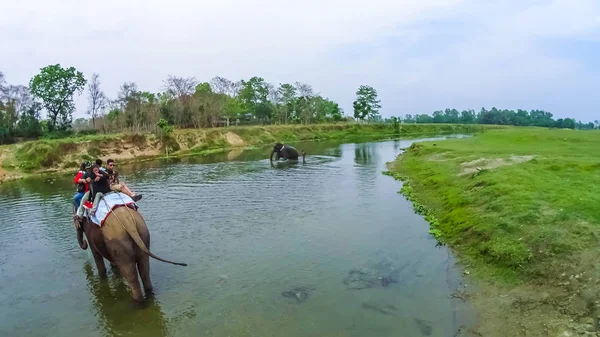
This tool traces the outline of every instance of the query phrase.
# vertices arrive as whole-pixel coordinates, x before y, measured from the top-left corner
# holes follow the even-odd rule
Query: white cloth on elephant
[[[94,216],[90,216],[91,221],[97,225],[101,227],[111,210],[118,206],[125,205],[133,205],[134,209],[138,209],[137,205],[132,198],[121,192],[111,192],[104,195],[99,202],[96,212]]]

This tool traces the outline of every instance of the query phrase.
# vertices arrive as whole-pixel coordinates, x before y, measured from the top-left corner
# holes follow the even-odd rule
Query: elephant
[[[146,295],[152,294],[153,288],[150,278],[150,269],[149,256],[161,261],[182,266],[187,266],[187,264],[169,261],[161,258],[150,252],[150,234],[146,224],[139,212],[127,206],[121,206],[114,209],[109,213],[101,227],[95,224],[88,218],[84,218],[82,228],[77,229],[77,237],[80,248],[86,250],[88,246],[88,241],[101,279],[106,277],[106,270],[104,259],[108,260],[113,268],[124,277],[131,290],[134,301],[141,302],[143,298],[138,277],[138,271],[141,278]],[[87,242],[82,236],[84,232]]]
[[[276,143],[274,146],[272,151],[270,155],[270,162],[272,162],[273,154],[277,152],[276,161],[282,158],[285,160],[292,160],[297,161],[299,156],[298,151],[293,147],[289,145],[285,145],[281,143]],[[302,153],[303,163],[305,160],[305,153],[302,149]]]

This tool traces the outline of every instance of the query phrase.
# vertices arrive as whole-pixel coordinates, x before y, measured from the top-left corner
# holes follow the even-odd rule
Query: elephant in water
[[[289,145],[285,145],[281,143],[276,143],[274,146],[272,151],[270,155],[270,162],[272,162],[273,154],[277,152],[276,161],[282,158],[285,160],[292,160],[297,161],[299,156],[298,151],[293,147]],[[302,151],[302,155],[303,163],[305,160],[305,155],[306,155],[304,151]]]
[[[150,266],[149,256],[161,261],[177,265],[185,266],[188,264],[168,261],[156,256],[149,251],[150,245],[150,234],[144,219],[137,211],[126,206],[114,208],[109,214],[101,227],[95,224],[86,217],[83,222],[83,229],[94,258],[100,277],[106,277],[106,269],[103,258],[106,258],[112,266],[118,268],[119,273],[125,278],[132,292],[132,296],[135,301],[141,302],[143,298],[138,277],[139,272],[146,294],[151,294],[153,288],[150,278],[149,270]],[[78,233],[78,241],[81,248],[85,250],[89,246],[87,241]]]

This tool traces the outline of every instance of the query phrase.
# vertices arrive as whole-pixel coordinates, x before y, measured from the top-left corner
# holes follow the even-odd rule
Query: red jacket
[[[83,171],[79,171],[75,177],[74,180],[74,182],[76,185],[79,184],[78,180],[82,178],[85,172]],[[88,182],[84,183],[84,193],[88,191],[89,189]]]

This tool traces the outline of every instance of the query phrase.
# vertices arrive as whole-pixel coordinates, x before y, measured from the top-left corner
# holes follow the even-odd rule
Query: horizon
[[[262,10],[256,11],[253,4],[231,0],[218,3],[200,4],[181,0],[168,6],[154,6],[131,0],[84,4],[69,0],[61,0],[58,5],[38,1],[5,4],[7,15],[0,25],[5,33],[5,53],[0,54],[0,68],[9,84],[24,85],[46,65],[59,63],[64,67],[73,66],[83,72],[88,82],[93,72],[99,74],[102,90],[113,100],[123,82],[134,81],[142,91],[159,92],[167,76],[195,77],[199,82],[207,82],[217,75],[236,81],[257,76],[272,84],[302,82],[312,85],[314,91],[339,103],[347,116],[352,116],[352,105],[357,88],[363,84],[372,86],[378,91],[382,118],[420,114],[431,114],[436,110],[450,109],[479,111],[481,107],[514,110],[546,110],[556,118],[571,118],[585,122],[596,121],[600,106],[595,96],[600,80],[600,2],[591,0],[569,1],[495,1],[488,3],[464,0],[438,1],[372,1],[368,3],[331,1],[319,4],[314,0],[302,3],[261,1]],[[76,108],[73,119],[86,117],[87,95],[75,96]]]

